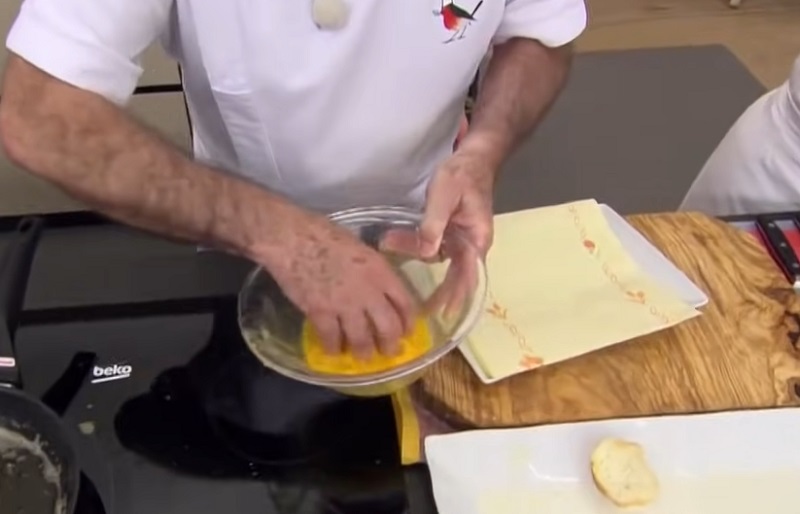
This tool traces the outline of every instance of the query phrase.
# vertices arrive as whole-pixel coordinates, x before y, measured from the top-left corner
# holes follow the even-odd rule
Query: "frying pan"
[[[23,391],[19,370],[16,364],[14,338],[29,276],[34,253],[43,227],[43,219],[30,217],[21,221],[0,265],[0,514],[23,512],[31,514],[73,514],[80,483],[80,468],[68,434],[59,416],[42,402]],[[66,400],[60,400],[64,410],[76,392],[94,360],[94,354],[77,354],[68,372],[45,394],[55,403],[57,395],[66,396]]]

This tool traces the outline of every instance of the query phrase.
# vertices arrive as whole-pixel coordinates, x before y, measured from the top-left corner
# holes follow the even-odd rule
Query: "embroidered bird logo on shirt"
[[[446,30],[452,33],[452,36],[443,43],[447,44],[465,37],[465,32],[472,22],[476,21],[475,15],[483,4],[483,0],[479,1],[471,12],[455,4],[453,0],[446,4],[442,1],[440,9],[434,11],[434,16],[441,16],[443,25]]]

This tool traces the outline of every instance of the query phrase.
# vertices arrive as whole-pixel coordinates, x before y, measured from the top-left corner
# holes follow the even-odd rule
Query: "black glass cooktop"
[[[324,389],[295,382],[265,370],[245,349],[236,324],[235,296],[212,298],[29,311],[17,335],[18,354],[26,391],[41,395],[58,379],[78,352],[95,353],[95,366],[65,414],[84,472],[84,482],[77,513],[149,514],[155,512],[205,514],[225,512],[271,514],[390,514],[435,512],[427,498],[425,470],[404,469],[398,464],[396,438],[391,405],[387,399],[352,399]]]

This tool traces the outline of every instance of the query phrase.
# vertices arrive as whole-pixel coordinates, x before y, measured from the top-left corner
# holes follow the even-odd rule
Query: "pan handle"
[[[19,321],[19,315],[22,309],[35,250],[43,228],[44,220],[39,217],[26,217],[21,220],[11,241],[5,252],[0,269],[0,384],[15,387],[21,387],[20,375],[16,363],[16,355],[14,345],[14,339]]]

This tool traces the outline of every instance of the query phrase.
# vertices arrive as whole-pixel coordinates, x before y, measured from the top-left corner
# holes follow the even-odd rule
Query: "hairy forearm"
[[[263,189],[194,162],[175,148],[131,119],[125,112],[97,95],[71,87],[45,74],[19,58],[12,56],[7,70],[0,105],[0,134],[9,157],[21,166],[55,184],[91,207],[120,221],[173,238],[216,245],[261,261],[282,237],[278,220],[299,210],[287,202]]]
[[[565,83],[571,62],[571,47],[548,48],[531,39],[515,38],[495,47],[474,108],[469,130],[460,148],[477,150],[487,157],[497,169],[519,143],[527,137],[539,123],[555,100]]]

